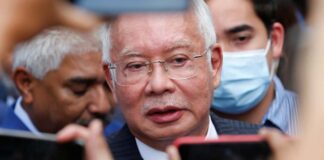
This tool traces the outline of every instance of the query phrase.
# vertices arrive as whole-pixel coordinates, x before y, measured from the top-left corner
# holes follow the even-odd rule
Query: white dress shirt
[[[27,113],[23,108],[21,104],[22,100],[22,97],[19,97],[15,105],[14,112],[16,115],[23,123],[32,133],[37,135],[41,135],[41,134],[38,130],[34,125],[30,118],[29,117]]]

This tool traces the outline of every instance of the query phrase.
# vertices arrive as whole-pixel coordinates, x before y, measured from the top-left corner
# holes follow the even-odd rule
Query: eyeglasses
[[[161,60],[154,61],[142,60],[131,61],[129,62],[110,63],[108,67],[111,70],[112,78],[118,85],[132,85],[148,79],[150,75],[153,71],[153,64],[160,63],[163,67],[169,78],[177,80],[186,79],[192,78],[192,77],[196,76],[197,72],[197,64],[196,60],[202,57],[208,53],[209,48],[204,51],[203,54],[195,55],[194,56],[187,54],[180,54],[174,55],[170,57],[163,61]]]

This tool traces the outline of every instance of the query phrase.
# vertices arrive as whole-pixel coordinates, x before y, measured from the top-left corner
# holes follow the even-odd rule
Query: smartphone
[[[166,11],[182,11],[188,8],[190,3],[190,0],[68,0],[72,3],[80,7],[93,12],[97,14],[106,16],[113,15],[111,16],[116,15],[127,12],[145,12]]]
[[[257,135],[225,135],[220,137],[217,139],[207,140],[203,137],[186,137],[177,139],[174,144],[178,149],[182,160],[196,160],[200,159],[205,160],[269,160],[271,156],[271,150],[269,146],[265,140],[261,137]]]
[[[83,159],[84,153],[84,146],[80,143],[74,142],[64,143],[60,143],[56,142],[55,135],[48,134],[44,134],[40,136],[33,135],[29,132],[19,131],[14,130],[0,129],[0,159],[3,160],[79,160]]]

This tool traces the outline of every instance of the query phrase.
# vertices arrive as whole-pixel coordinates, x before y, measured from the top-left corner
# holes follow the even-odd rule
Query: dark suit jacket
[[[128,126],[125,125],[120,132],[117,133],[109,137],[108,138],[108,142],[111,150],[116,160],[141,160],[142,158],[137,147],[134,136],[131,133],[128,127]],[[227,134],[231,135],[236,134],[256,134],[258,131],[260,127],[259,125],[254,125],[239,121],[224,119],[217,116],[213,113],[211,113],[211,118],[216,130],[219,135],[223,134]]]
[[[24,124],[17,116],[14,112],[15,103],[14,102],[13,106],[12,106],[8,109],[6,114],[3,119],[1,125],[0,123],[0,128],[12,129],[17,130],[30,131]]]

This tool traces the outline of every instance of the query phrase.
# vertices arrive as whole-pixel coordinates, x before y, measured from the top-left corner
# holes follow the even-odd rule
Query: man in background
[[[101,67],[101,43],[96,37],[89,34],[84,34],[63,28],[55,28],[46,30],[32,40],[19,45],[15,51],[13,59],[13,78],[17,88],[21,95],[16,102],[10,109],[0,126],[4,128],[30,131],[35,134],[39,134],[43,132],[50,133],[55,133],[68,124],[75,123],[86,125],[94,118],[98,118],[104,120],[108,112],[112,109],[108,101],[112,98],[110,90],[105,81],[104,74]]]
[[[292,92],[285,89],[280,80],[276,75],[276,71],[282,52],[284,37],[284,29],[281,23],[277,22],[275,17],[277,8],[274,0],[229,0],[225,1],[219,0],[206,0],[212,13],[217,36],[220,44],[224,52],[223,56],[224,60],[224,64],[222,69],[221,84],[215,91],[212,107],[218,114],[224,117],[277,128],[288,134],[296,134],[297,112],[297,96]]]

